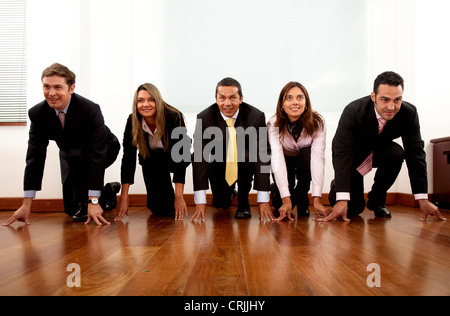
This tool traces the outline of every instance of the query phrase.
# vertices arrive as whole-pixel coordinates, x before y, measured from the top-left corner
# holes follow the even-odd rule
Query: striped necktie
[[[373,167],[373,150],[368,157],[365,160],[357,169],[359,173],[363,176],[367,175],[372,169]],[[381,118],[379,119],[378,120],[379,133],[380,135],[385,126],[386,122],[387,121],[382,118]]]

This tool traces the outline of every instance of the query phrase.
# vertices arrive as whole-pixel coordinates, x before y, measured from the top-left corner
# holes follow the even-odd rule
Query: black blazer
[[[253,159],[249,162],[254,162],[254,172],[255,178],[254,185],[254,189],[260,191],[270,191],[270,147],[268,142],[266,122],[264,113],[249,104],[241,103],[239,110],[239,114],[236,120],[235,125],[239,140],[239,131],[244,131],[250,127],[254,127],[257,132],[257,142],[250,144],[249,137],[246,136],[245,143],[245,147],[238,145],[238,160],[242,162],[244,156],[247,163],[251,157]],[[216,138],[208,139],[205,135],[205,130],[212,127],[219,128],[223,137],[220,141],[223,147],[223,156],[221,162],[226,163],[226,145],[227,126],[216,103],[201,112],[197,117],[197,124],[194,137],[193,171],[194,191],[209,190],[208,175],[209,163],[215,162],[204,159],[208,157],[208,153],[205,154],[205,147],[212,142]],[[249,156],[249,152],[257,152],[257,156]],[[267,157],[261,156],[260,148],[262,148],[262,153],[265,153]],[[245,148],[245,152],[240,151],[241,148]],[[213,156],[217,154],[213,151],[211,153]],[[250,151],[250,145],[254,148]]]
[[[166,122],[166,133],[169,139],[168,150],[164,152],[163,158],[169,165],[169,170],[174,173],[173,178],[173,183],[180,183],[185,184],[186,169],[190,164],[190,157],[191,139],[187,135],[187,131],[183,117],[174,112],[167,111],[165,112]],[[138,149],[132,143],[132,115],[130,115],[127,121],[124,133],[123,146],[123,154],[121,170],[121,178],[122,184],[128,183],[133,185],[136,168],[136,158]],[[140,154],[138,155],[140,165],[144,166],[145,164],[162,163],[153,161],[152,151],[148,141],[148,134],[146,134],[147,138],[147,148],[150,154],[150,157],[143,159]],[[174,161],[173,157],[177,156],[183,156],[183,161]],[[171,137],[173,131],[177,128],[179,128],[176,134],[177,137]],[[151,177],[151,175],[144,175],[144,177]]]
[[[380,136],[378,134],[378,122],[376,116],[373,102],[370,96],[351,102],[344,110],[342,115],[334,138],[332,143],[333,161],[335,173],[336,192],[350,192],[351,178],[351,171],[359,167],[372,151],[374,151],[401,136],[405,152],[405,158],[409,172],[412,190],[414,194],[424,193],[428,193],[427,171],[426,156],[424,150],[424,142],[421,137],[419,119],[416,107],[408,102],[403,102],[400,110],[394,118],[386,124]]]
[[[45,100],[30,109],[28,114],[31,122],[24,180],[24,190],[41,190],[44,168],[49,140],[55,141],[63,156],[70,156],[73,152],[83,156],[88,162],[88,190],[102,190],[109,143],[113,143],[120,148],[120,144],[106,125],[99,105],[77,94],[73,93],[65,120],[65,128],[63,129],[54,109],[50,107]]]

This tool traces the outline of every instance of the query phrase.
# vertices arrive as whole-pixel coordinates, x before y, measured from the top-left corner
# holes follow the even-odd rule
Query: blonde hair
[[[181,123],[181,118],[182,114],[175,108],[168,104],[164,101],[159,90],[153,85],[149,83],[146,83],[139,86],[135,93],[132,108],[132,145],[138,148],[140,154],[144,159],[149,157],[149,153],[145,133],[142,127],[142,116],[138,110],[138,95],[140,91],[144,90],[148,92],[156,102],[156,122],[157,132],[155,136],[157,140],[162,140],[164,147],[164,151],[168,151],[169,147],[169,133],[166,129],[166,111],[170,112],[177,113],[180,119],[180,125]]]

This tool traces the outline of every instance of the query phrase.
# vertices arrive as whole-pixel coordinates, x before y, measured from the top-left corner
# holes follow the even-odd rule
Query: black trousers
[[[71,150],[67,153],[60,151],[61,174],[63,186],[63,194],[64,210],[68,215],[73,216],[77,210],[80,203],[87,203],[88,195],[89,161],[86,153],[81,150],[76,148]],[[105,163],[105,169],[111,166],[116,160],[120,149],[120,144],[116,137],[111,134],[107,146],[107,159]]]
[[[373,167],[377,169],[372,188],[368,195],[368,204],[369,208],[384,205],[386,201],[387,192],[392,186],[396,180],[401,170],[405,154],[403,148],[396,143],[392,142],[388,146],[374,151]],[[355,168],[352,172],[351,179],[351,186],[350,199],[348,206],[348,216],[356,216],[364,212],[366,204],[364,193],[364,178]],[[330,190],[329,201],[333,207],[336,203],[336,191],[333,180]]]
[[[297,205],[297,210],[306,210],[309,206],[309,201],[308,194],[310,190],[311,176],[311,147],[301,149],[298,156],[285,156],[288,180],[291,197],[292,209]],[[282,200],[275,179],[274,174],[273,176],[274,184],[271,189],[271,196],[272,204],[277,211],[282,205]]]
[[[161,148],[156,150],[151,150],[149,158],[145,160],[145,162],[142,166],[143,175],[147,193],[147,207],[153,214],[161,216],[175,216],[175,210],[174,205],[175,199],[175,195],[172,182],[171,174],[173,171],[170,158],[170,154],[165,153]]]
[[[219,208],[228,208],[231,204],[231,199],[237,183],[238,191],[237,199],[238,201],[238,208],[249,208],[249,196],[252,186],[254,174],[254,163],[244,162],[238,162],[238,179],[236,183],[231,186],[225,181],[226,163],[214,162],[210,164],[209,173],[209,177],[211,189],[213,196],[213,206]]]

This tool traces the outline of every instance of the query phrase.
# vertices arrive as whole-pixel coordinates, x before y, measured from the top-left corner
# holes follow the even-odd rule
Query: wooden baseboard
[[[32,213],[63,212],[63,201],[60,199],[34,199],[32,207]],[[401,193],[388,193],[386,203],[386,205],[398,205],[417,208],[418,204],[415,200],[413,195]],[[21,206],[23,199],[21,198],[0,198],[0,211],[12,211],[16,210]],[[131,207],[146,207],[146,195],[142,194],[143,195],[130,195],[129,199]],[[194,194],[185,194],[185,200],[188,206],[194,206]],[[253,206],[257,205],[257,198],[256,194],[250,194],[249,199],[250,204]],[[328,194],[324,194],[322,200],[325,205],[329,205],[328,198]],[[212,194],[207,194],[207,202],[210,206],[212,202]],[[237,202],[235,198],[232,205],[237,205]],[[312,205],[312,199],[310,196],[310,202]]]

